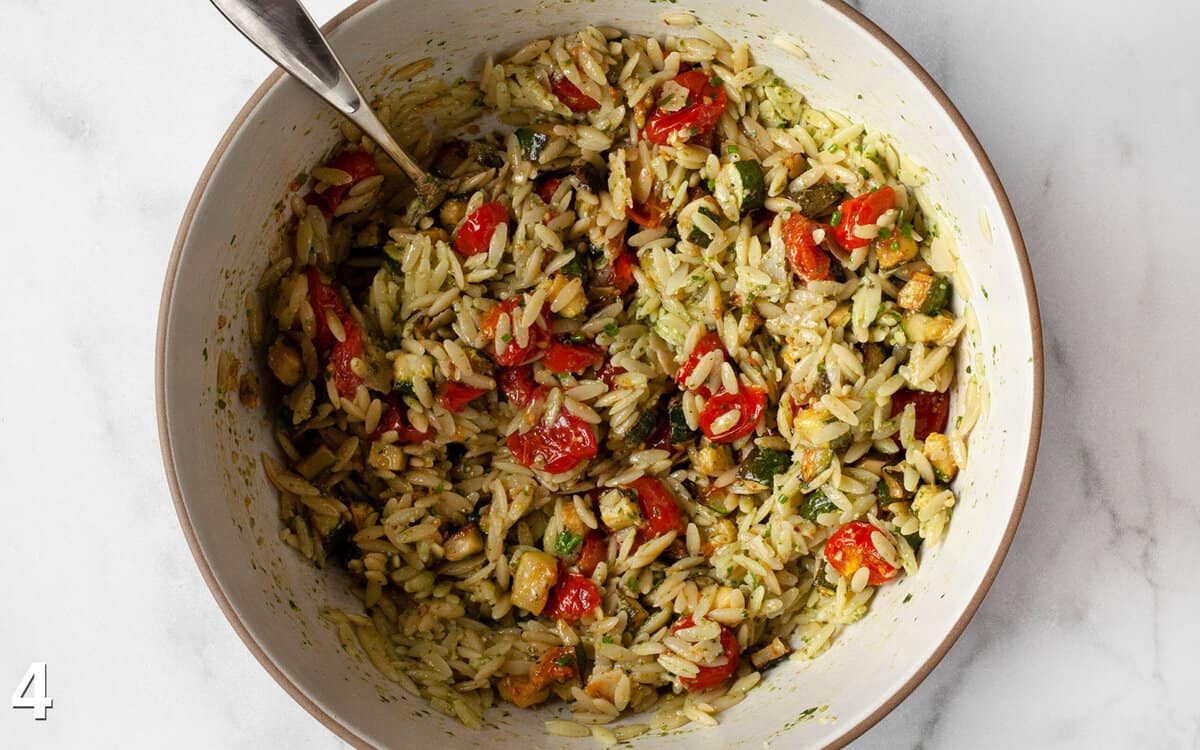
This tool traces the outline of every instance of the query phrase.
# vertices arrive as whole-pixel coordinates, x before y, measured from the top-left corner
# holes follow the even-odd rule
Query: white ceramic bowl
[[[867,617],[847,630],[829,651],[810,663],[786,662],[766,676],[768,685],[723,715],[720,727],[691,734],[686,741],[694,748],[749,747],[776,740],[790,747],[837,747],[856,737],[900,702],[946,653],[980,603],[1012,540],[1031,479],[1040,425],[1042,390],[1041,333],[1029,264],[1010,205],[983,151],[961,117],[925,72],[880,29],[843,4],[810,0],[693,0],[689,7],[726,39],[750,41],[755,55],[816,102],[892,134],[904,152],[931,172],[927,189],[950,217],[963,264],[974,281],[971,293],[987,359],[991,410],[971,439],[971,462],[956,484],[961,496],[945,543],[925,554],[920,574],[881,588]],[[264,410],[246,411],[233,396],[226,404],[215,391],[217,353],[227,349],[249,367],[255,361],[246,332],[245,297],[265,265],[266,250],[285,218],[277,208],[293,177],[320,159],[338,140],[333,114],[297,83],[275,73],[237,115],[201,177],[181,225],[164,286],[159,331],[157,373],[159,423],[167,475],[186,537],[216,599],[247,646],[282,686],[327,727],[356,746],[564,746],[580,742],[543,736],[544,711],[489,716],[495,727],[477,733],[441,716],[345,654],[317,609],[332,603],[353,607],[343,578],[315,568],[277,540],[277,500],[256,459],[262,450],[275,451]],[[532,37],[563,33],[590,23],[606,23],[637,33],[666,34],[661,15],[681,7],[635,0],[588,3],[510,0],[486,7],[475,0],[358,2],[326,27],[351,74],[369,84],[385,80],[385,70],[431,54],[446,77],[478,75],[484,52],[509,49]],[[784,53],[770,42],[777,33],[787,33],[809,52],[806,60]],[[648,735],[637,740],[645,748],[666,747],[673,739]],[[800,719],[805,708],[827,706],[810,720]]]

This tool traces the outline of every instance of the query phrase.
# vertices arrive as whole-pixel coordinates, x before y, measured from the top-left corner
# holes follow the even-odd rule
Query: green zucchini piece
[[[681,402],[675,402],[669,407],[668,414],[670,429],[670,442],[673,444],[678,444],[686,442],[693,439],[698,435],[698,431],[691,429],[688,425]]]
[[[842,192],[838,190],[836,186],[828,183],[820,183],[791,194],[792,199],[797,203],[800,213],[811,220],[821,220],[829,217],[842,198]]]
[[[772,486],[775,475],[782,473],[790,467],[792,462],[792,457],[790,453],[773,449],[761,448],[756,448],[749,456],[746,461],[739,469],[737,475],[739,479],[749,480],[764,485],[768,488]]]
[[[838,510],[838,506],[829,499],[822,490],[818,490],[806,495],[799,508],[799,512],[802,517],[815,523],[819,515]]]
[[[648,409],[642,413],[634,425],[629,431],[626,436],[626,441],[635,445],[644,443],[651,435],[657,423],[657,414],[655,409]]]
[[[584,279],[586,275],[586,252],[582,248],[575,251],[572,260],[562,267],[562,273],[569,277]]]
[[[689,242],[702,247],[708,247],[712,240],[710,236],[693,225],[688,237]],[[720,218],[717,214],[706,207],[701,206],[697,211],[719,224]]]
[[[761,164],[755,160],[742,160],[734,163],[731,184],[734,196],[738,199],[741,213],[745,214],[763,207],[765,200],[765,187],[764,176]]]
[[[924,302],[920,308],[921,313],[927,315],[934,315],[938,313],[948,304],[951,294],[951,283],[946,277],[936,276],[933,281]]]
[[[515,134],[523,154],[529,161],[537,161],[548,140],[548,136],[544,133],[539,132],[527,127],[517,128]]]

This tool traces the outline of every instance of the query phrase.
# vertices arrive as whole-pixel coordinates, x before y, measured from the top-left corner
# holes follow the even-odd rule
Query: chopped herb
[[[501,337],[503,342],[506,343],[510,343],[513,339],[513,338],[510,334],[506,334]]]
[[[575,657],[573,653],[566,653],[554,660],[555,665],[562,667],[573,666],[575,663]]]
[[[901,225],[901,234],[907,238],[911,238],[913,231],[912,224],[907,222]]]
[[[715,187],[715,180],[710,178],[705,180],[706,187],[710,193],[714,191]]]
[[[740,155],[740,150],[738,146],[734,144],[729,144],[726,148],[727,153],[731,155]]]
[[[826,150],[830,153],[836,153],[838,150],[838,145],[835,143],[830,143]]]
[[[717,87],[723,85],[723,79],[719,76],[714,74],[710,80],[710,86]]]
[[[664,107],[670,103],[674,98],[672,94],[667,94],[659,99],[658,106]]]
[[[699,131],[697,127],[692,127],[690,128],[689,129],[689,136],[694,136],[698,135]]]
[[[838,226],[841,224],[843,217],[842,211],[839,209],[835,210],[831,217],[830,222],[831,226]]]
[[[882,239],[887,239],[891,236],[892,232],[889,227],[880,227],[878,233],[878,237]]]
[[[559,533],[555,543],[555,551],[559,556],[566,557],[574,555],[578,550],[582,543],[582,536],[581,536],[565,530]]]
[[[615,323],[608,323],[603,330],[605,334],[611,337],[615,337],[618,333],[619,329]]]
[[[626,581],[626,588],[630,591],[634,593],[638,593],[640,587],[639,580],[637,577],[633,577]]]
[[[908,603],[912,598],[912,594],[910,593],[904,597],[902,603]]]
[[[602,638],[602,643],[607,644],[612,644],[615,642],[611,635],[604,635]]]
[[[864,167],[858,167],[858,172],[863,179],[866,180],[870,179],[870,174],[868,170]]]

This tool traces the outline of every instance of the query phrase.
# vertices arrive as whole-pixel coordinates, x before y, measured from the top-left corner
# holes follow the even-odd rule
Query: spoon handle
[[[358,89],[310,16],[298,0],[211,0],[214,6],[248,39],[272,60],[357,125],[382,148],[415,183],[423,184],[429,179],[422,169],[394,140],[363,99]]]

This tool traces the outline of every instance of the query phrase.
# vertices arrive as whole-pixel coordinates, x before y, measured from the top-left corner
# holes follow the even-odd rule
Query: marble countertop
[[[1200,443],[1194,375],[1200,365],[1193,281],[1200,153],[1190,141],[1200,130],[1200,3],[1168,2],[961,3],[951,0],[863,1],[860,7],[905,45],[946,89],[978,134],[1010,193],[1029,247],[1045,321],[1046,413],[1038,470],[1020,532],[989,596],[956,647],[905,703],[857,742],[855,748],[1200,747],[1200,580],[1190,556],[1200,545],[1200,504],[1194,472]],[[334,748],[342,744],[279,689],[242,645],[209,594],[183,541],[160,466],[153,393],[154,331],[162,276],[179,217],[205,160],[233,114],[271,67],[205,3],[12,1],[1,3],[8,33],[0,51],[0,201],[3,217],[0,329],[4,387],[0,389],[0,688],[12,688],[32,660],[46,661],[53,706],[48,722],[34,722],[28,712],[0,708],[0,744],[12,747],[152,746]],[[313,15],[328,19],[343,0],[311,0]]]

